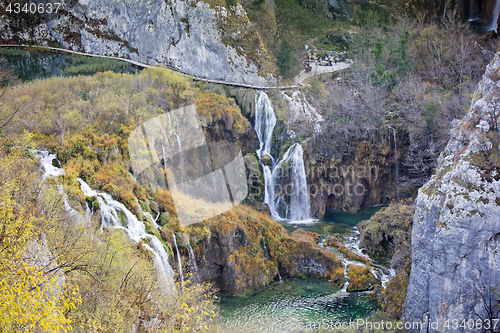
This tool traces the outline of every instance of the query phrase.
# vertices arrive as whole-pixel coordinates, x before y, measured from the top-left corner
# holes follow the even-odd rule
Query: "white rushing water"
[[[271,153],[271,145],[274,128],[276,124],[276,118],[272,104],[272,103],[268,96],[265,92],[260,92],[258,96],[256,96],[255,109],[255,128],[259,142],[259,148],[256,152],[259,158],[260,158],[266,154],[272,158]]]
[[[489,27],[488,26],[488,30],[493,30],[498,33],[497,28],[498,30],[498,20],[500,13],[500,0],[496,0],[495,6],[493,12],[493,18],[491,23]]]
[[[177,255],[178,266],[179,276],[181,284],[181,287],[184,288],[184,281],[182,268],[182,264],[180,255],[179,250],[177,244],[175,233],[174,232],[173,237],[174,243]]]
[[[290,197],[290,201],[288,205],[284,200],[282,195],[276,197],[274,205],[280,212],[284,212],[283,217],[291,221],[290,223],[297,223],[312,222],[310,211],[310,201],[303,158],[303,149],[300,144],[296,143],[287,150],[280,162],[275,167],[272,174],[272,180],[275,184],[281,184],[280,177],[289,176],[290,183],[283,187],[279,186],[280,193]]]
[[[101,222],[104,227],[109,228],[114,228],[123,229],[131,240],[135,242],[143,241],[144,247],[154,255],[153,260],[161,286],[165,292],[170,293],[174,291],[174,273],[168,261],[168,256],[162,243],[157,237],[146,232],[145,227],[143,222],[138,220],[136,216],[132,213],[121,203],[113,199],[111,195],[103,192],[99,192],[92,190],[86,182],[79,178],[77,179],[85,196],[90,197],[96,197],[99,203],[101,212]],[[124,216],[125,220],[123,225],[119,215]]]
[[[296,143],[291,146],[284,155],[281,161],[275,161],[271,154],[272,139],[276,122],[276,118],[271,101],[265,92],[261,92],[256,96],[255,109],[255,128],[259,142],[259,148],[256,152],[260,160],[267,155],[271,159],[272,167],[261,162],[265,183],[264,203],[268,205],[273,218],[277,220],[287,219],[294,223],[304,223],[313,221],[310,215],[310,202],[303,159],[303,149],[301,145]],[[290,182],[283,187],[282,181],[285,176]]]
[[[396,183],[396,191],[397,199],[399,202],[399,164],[397,148],[397,137],[395,129],[392,129],[394,141],[394,149],[395,163]]]
[[[292,119],[290,120],[295,121],[300,120],[300,118],[304,118],[313,128],[316,133],[321,133],[321,123],[324,119],[316,110],[307,100],[302,92],[298,91],[294,91],[291,96],[288,96],[286,92],[282,92],[282,96],[288,103]]]
[[[174,285],[173,272],[168,261],[168,256],[162,243],[153,235],[147,233],[144,224],[122,204],[114,200],[108,193],[93,191],[86,182],[77,177],[84,195],[88,197],[96,197],[100,205],[102,223],[103,227],[124,229],[129,237],[135,242],[143,240],[145,248],[149,251],[154,254],[153,261],[163,289],[168,293],[172,292]],[[56,160],[56,154],[50,154],[45,150],[34,150],[32,154],[39,159],[44,172],[42,181],[49,177],[56,178],[66,173],[63,168],[53,166],[53,160]],[[72,208],[67,199],[67,195],[63,191],[63,187],[59,184],[57,187],[59,192],[62,196],[65,209],[76,221],[81,221],[85,220],[89,222],[93,212],[87,205],[85,218],[76,210]],[[127,225],[123,226],[120,219],[120,213],[125,216],[126,224]]]
[[[197,279],[198,269],[194,252],[190,244],[188,243],[189,256],[190,268],[191,273],[195,275],[193,276]]]
[[[54,159],[59,165],[59,162],[55,154],[51,154],[46,150],[32,150],[33,155],[40,160],[41,166],[44,172],[42,176],[42,181],[43,181],[50,177],[56,179],[60,176],[66,174],[63,168],[53,166]],[[66,212],[72,217],[74,221],[78,223],[83,220],[83,216],[69,204],[68,198],[66,194],[63,190],[63,186],[59,183],[57,186],[58,193],[62,196],[63,200],[63,204]]]
[[[353,253],[361,257],[363,257],[373,262],[375,262],[368,255],[364,253],[363,249],[359,249],[360,239],[360,233],[356,226],[354,227],[351,232],[348,236],[344,238],[345,245],[348,250]],[[390,279],[396,275],[395,269],[390,268],[385,271],[381,268],[372,266],[370,270],[375,277],[377,279],[381,281],[381,286],[385,289],[387,283]]]
[[[66,174],[63,168],[53,166],[53,160],[57,160],[56,154],[51,154],[46,150],[32,150],[32,152],[35,157],[40,159],[40,164],[44,171],[42,178],[44,180],[49,177],[56,178],[56,179],[60,176]]]

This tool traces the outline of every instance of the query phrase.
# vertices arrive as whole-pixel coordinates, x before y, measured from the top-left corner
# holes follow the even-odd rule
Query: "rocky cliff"
[[[500,94],[500,59],[498,54],[488,67],[475,93],[470,110],[463,120],[456,123],[445,151],[440,156],[436,173],[426,185],[419,190],[413,222],[412,241],[412,267],[405,307],[404,320],[412,322],[423,322],[422,332],[450,331],[453,327],[458,332],[478,331],[475,326],[460,325],[463,320],[483,320],[483,326],[487,326],[486,319],[498,318],[500,279],[500,141],[498,126]],[[459,320],[455,327],[453,320]]]
[[[119,56],[154,65],[170,65],[186,73],[202,77],[240,83],[263,84],[267,82],[273,82],[274,66],[258,32],[250,21],[244,8],[238,4],[230,4],[225,1],[210,1],[204,2],[195,0],[185,1],[133,1],[129,0],[111,1],[102,0],[94,1],[83,0],[69,2],[57,13],[40,15],[20,13],[15,15],[0,9],[0,40],[4,42],[25,43],[35,42],[44,45],[60,45],[65,48],[96,54]]]
[[[291,277],[307,277],[325,278],[340,286],[344,280],[344,273],[341,262],[330,252],[321,250],[316,243],[317,239],[307,239],[300,233],[295,233],[290,236],[280,224],[270,219],[267,215],[260,213],[245,205],[241,205],[234,209],[202,223],[195,224],[181,230],[174,225],[169,225],[161,231],[164,240],[171,244],[173,239],[172,235],[175,229],[184,268],[195,274],[192,263],[193,257],[189,256],[188,243],[192,246],[194,257],[197,263],[195,278],[215,283],[221,291],[233,294],[238,294],[250,291],[255,287],[265,286],[274,280],[285,279]]]

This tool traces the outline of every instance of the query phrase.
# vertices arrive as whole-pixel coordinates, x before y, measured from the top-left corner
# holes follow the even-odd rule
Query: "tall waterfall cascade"
[[[146,232],[144,223],[141,221],[121,203],[113,199],[111,195],[103,192],[99,192],[92,190],[86,182],[79,178],[77,178],[84,195],[88,197],[96,197],[99,203],[101,211],[101,222],[103,227],[112,228],[123,229],[131,240],[135,242],[144,241],[143,246],[154,255],[153,260],[161,285],[165,292],[172,293],[174,286],[174,273],[168,261],[168,255],[163,245],[157,237]],[[126,225],[122,225],[120,214],[125,216]]]
[[[306,174],[303,159],[303,147],[298,143],[296,143],[287,150],[282,159],[273,170],[272,177],[274,182],[279,184],[280,177],[289,176],[290,183],[279,191],[289,195],[290,201],[288,204],[283,200],[284,196],[278,196],[275,205],[280,212],[284,212],[284,217],[292,221],[312,221],[310,211],[310,200],[306,178]]]
[[[277,220],[287,219],[297,223],[303,223],[313,221],[310,214],[310,202],[303,158],[303,147],[298,143],[293,144],[286,152],[280,161],[276,161],[272,155],[271,151],[272,139],[276,122],[276,117],[272,103],[267,94],[261,91],[256,97],[255,108],[255,128],[259,142],[259,148],[256,152],[261,162],[265,183],[264,203],[268,205],[273,218]],[[262,163],[262,158],[267,156],[271,159],[272,166]],[[282,180],[286,180],[290,182],[284,186]]]

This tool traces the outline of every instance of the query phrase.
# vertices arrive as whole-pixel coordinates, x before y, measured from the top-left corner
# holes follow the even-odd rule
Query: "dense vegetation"
[[[3,143],[0,157],[2,196],[1,216],[2,276],[2,327],[14,331],[51,329],[55,331],[72,330],[79,332],[123,332],[135,327],[139,331],[149,330],[164,331],[208,330],[216,314],[215,301],[211,285],[185,282],[183,290],[178,290],[176,297],[166,295],[158,283],[149,252],[139,243],[133,244],[123,232],[110,230],[99,232],[100,218],[96,215],[89,224],[82,220],[77,220],[65,211],[61,196],[56,189],[57,182],[50,178],[39,183],[38,162],[30,155],[30,149],[41,145],[55,150],[67,173],[62,180],[70,204],[82,213],[86,203],[75,177],[84,177],[93,187],[107,190],[128,205],[132,211],[138,212],[135,196],[141,199],[140,203],[155,199],[157,209],[161,209],[163,224],[171,218],[175,225],[175,212],[167,189],[152,193],[132,182],[127,171],[126,139],[129,130],[141,121],[159,114],[178,102],[194,99],[198,102],[200,113],[210,119],[210,111],[219,110],[219,115],[231,115],[231,103],[209,93],[187,91],[192,86],[188,80],[165,71],[145,71],[138,76],[108,72],[92,77],[56,78],[33,82],[3,91],[1,110]],[[49,253],[42,260],[24,258],[29,254]],[[19,141],[25,131],[36,133],[32,137]],[[234,119],[235,132],[239,132],[240,120]]]
[[[229,123],[233,139],[251,129],[249,121],[242,116],[234,100],[226,97],[220,87],[193,83],[190,79],[162,70],[145,70],[137,75],[104,72],[91,77],[53,78],[31,82],[2,91],[0,105],[0,129],[3,140],[0,150],[0,325],[7,331],[34,331],[121,332],[136,327],[138,331],[201,331],[215,329],[216,300],[212,286],[189,280],[175,297],[166,297],[156,279],[150,254],[141,243],[133,244],[121,230],[99,230],[100,222],[96,215],[90,223],[74,220],[65,210],[54,180],[48,179],[40,183],[37,162],[29,151],[33,147],[43,147],[55,151],[67,174],[60,178],[71,205],[82,212],[87,203],[92,209],[99,210],[97,200],[84,198],[76,179],[80,176],[94,188],[106,191],[141,218],[143,211],[158,214],[161,230],[154,229],[150,220],[145,222],[147,231],[164,240],[169,254],[172,234],[202,241],[209,239],[212,231],[227,235],[238,227],[252,240],[250,246],[232,253],[229,260],[243,287],[261,284],[278,271],[279,263],[289,268],[298,254],[318,255],[314,240],[305,240],[299,231],[290,237],[277,223],[245,205],[201,224],[183,228],[179,225],[169,189],[153,190],[131,180],[127,136],[140,124],[181,105],[195,103],[203,125],[209,129]],[[261,37],[242,41],[244,50],[250,50],[255,43],[265,42],[269,52],[261,60],[262,68],[272,73],[270,59],[274,59],[282,77],[292,78],[301,68],[305,42],[321,50],[348,50],[353,66],[337,80],[337,76],[313,79],[306,90],[309,98],[325,117],[325,129],[316,135],[310,127],[290,124],[300,138],[314,137],[311,153],[327,157],[345,153],[354,140],[377,141],[390,130],[407,139],[404,161],[423,170],[424,176],[411,180],[415,189],[430,176],[428,164],[432,165],[448,139],[452,121],[463,116],[485,65],[492,58],[498,42],[479,39],[468,26],[453,18],[437,21],[418,19],[421,12],[416,3],[401,1],[397,8],[409,8],[412,18],[399,19],[396,11],[388,10],[390,3],[353,5],[349,23],[341,16],[335,21],[308,1],[276,0],[275,14],[268,1],[242,2]],[[379,314],[393,320],[401,316],[409,274],[409,254],[405,252],[399,273],[380,294],[386,313]],[[88,62],[83,58],[66,69],[68,75],[111,69],[118,70],[123,65],[106,61]],[[350,267],[350,290],[364,290],[377,284],[368,268]],[[343,282],[343,269],[333,254],[321,253],[336,269],[323,275],[339,285]],[[373,220],[399,220],[390,214],[397,208],[392,207],[375,216]],[[411,209],[404,207],[405,223],[400,229],[407,231]],[[267,259],[260,242],[264,236],[270,253]],[[230,34],[237,22],[230,22],[224,27]],[[352,255],[340,244],[333,243],[343,254]],[[32,253],[51,253],[43,258],[32,258]],[[376,232],[386,233],[388,227],[377,225]],[[248,52],[248,61],[258,62],[257,56]],[[410,239],[400,236],[406,251]],[[213,1],[212,5],[226,5],[230,2]],[[10,73],[2,72],[0,76],[8,81]]]

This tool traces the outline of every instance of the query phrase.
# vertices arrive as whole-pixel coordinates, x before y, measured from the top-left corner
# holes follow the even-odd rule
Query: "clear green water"
[[[297,224],[290,224],[284,220],[281,223],[289,233],[290,233],[299,228],[308,231],[316,232],[321,235],[330,235],[341,234],[349,230],[350,230],[360,222],[364,220],[368,220],[372,215],[380,209],[380,207],[370,207],[356,213],[352,213],[341,211],[332,211],[325,215],[325,217],[313,223]]]
[[[18,48],[0,48],[0,54],[4,59],[2,66],[6,66],[9,68],[13,68],[18,79],[23,82],[57,76],[93,75],[98,72],[110,70],[115,72],[128,73],[137,73],[140,69],[126,62],[109,59],[97,58],[38,50]]]
[[[252,295],[244,297],[238,297],[222,296],[220,302],[221,314],[228,331],[239,332],[288,332],[303,329],[308,332],[308,328],[313,328],[316,323],[325,323],[346,322],[360,318],[365,318],[379,308],[367,293],[345,293],[328,281],[313,279],[291,279],[282,283],[276,282]]]
[[[375,301],[366,293],[343,293],[340,288],[325,280],[308,279],[293,279],[287,280],[282,283],[275,282],[251,295],[243,297],[237,297],[222,295],[220,301],[222,320],[226,327],[227,332],[316,332],[318,325],[323,328],[336,322],[346,322],[360,318],[366,318],[379,308]],[[290,224],[285,221],[280,222],[290,233],[298,228],[324,235],[340,234],[352,229],[359,222],[370,218],[379,208],[370,208],[356,214],[337,211],[333,212],[315,223],[303,224]]]

